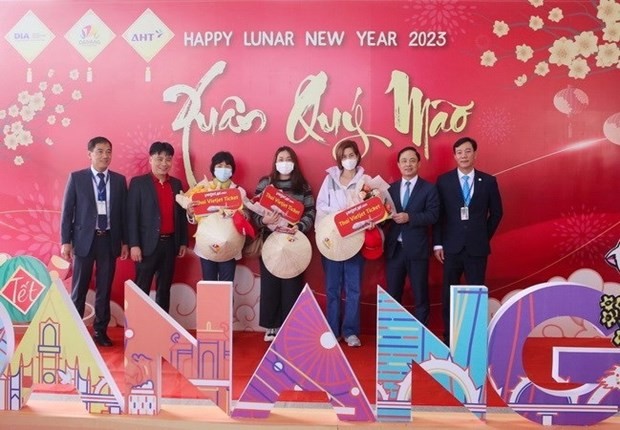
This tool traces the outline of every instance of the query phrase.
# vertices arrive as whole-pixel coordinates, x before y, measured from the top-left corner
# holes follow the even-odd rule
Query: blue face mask
[[[216,167],[214,170],[214,176],[221,182],[225,182],[229,180],[232,176],[232,169],[227,167]]]

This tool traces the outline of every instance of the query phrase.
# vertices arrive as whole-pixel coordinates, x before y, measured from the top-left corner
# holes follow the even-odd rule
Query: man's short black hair
[[[149,153],[150,156],[157,154],[164,153],[169,156],[173,156],[174,154],[174,149],[172,145],[170,143],[166,142],[162,142],[156,141],[158,142],[155,142],[150,146]]]

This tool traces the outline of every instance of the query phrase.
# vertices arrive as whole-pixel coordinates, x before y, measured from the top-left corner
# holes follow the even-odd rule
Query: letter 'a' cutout
[[[451,301],[451,330],[453,337],[451,350],[429,330],[378,285],[377,290],[377,371],[376,375],[377,387],[377,420],[384,422],[406,422],[411,420],[411,407],[412,391],[415,387],[415,383],[412,379],[412,361],[418,364],[479,419],[484,420],[486,415],[487,332],[488,298],[487,288],[483,286],[452,286]]]
[[[127,410],[129,414],[144,415],[154,415],[160,412],[162,369],[162,358],[164,358],[190,382],[199,389],[202,395],[215,403],[228,415],[231,398],[232,358],[232,283],[200,281],[197,286],[197,334],[195,338],[152,300],[132,281],[125,281],[125,312],[127,321],[125,335],[126,340],[125,355],[125,378],[129,395]]]
[[[32,391],[32,384],[65,384],[74,386],[89,413],[121,414],[124,404],[124,399],[110,372],[70,299],[62,282],[56,279],[49,288],[20,343],[8,367],[0,377],[0,410],[19,410],[26,404]]]
[[[308,285],[307,284],[247,385],[232,413],[233,418],[267,418],[281,393],[288,390],[325,391],[339,419],[343,421],[375,421],[374,415],[369,403],[351,367],[329,327],[325,318]]]

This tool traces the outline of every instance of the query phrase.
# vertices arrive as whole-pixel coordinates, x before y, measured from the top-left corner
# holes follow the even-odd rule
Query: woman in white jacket
[[[360,306],[361,288],[364,259],[359,251],[355,256],[343,261],[334,261],[322,256],[322,260],[325,276],[327,303],[327,321],[336,338],[343,337],[348,346],[353,347],[362,346],[359,338],[360,328]],[[337,145],[335,152],[338,165],[327,169],[327,175],[321,186],[316,203],[317,214],[315,226],[328,214],[341,211],[362,202],[360,192],[364,184],[370,181],[370,177],[364,174],[364,169],[360,166],[361,154],[355,141],[349,140],[344,140]],[[345,294],[344,310],[341,324],[341,298],[343,286]]]

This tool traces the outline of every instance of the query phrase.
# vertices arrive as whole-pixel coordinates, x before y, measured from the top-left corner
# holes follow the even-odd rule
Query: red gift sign
[[[239,189],[235,188],[231,188],[229,189],[196,193],[192,195],[192,201],[198,204],[194,208],[194,212],[196,216],[202,216],[217,212],[221,209],[233,209],[235,210],[243,208],[243,203]]]
[[[25,314],[30,310],[47,287],[38,280],[22,267],[20,266],[0,289],[0,295],[4,297],[8,302],[13,304],[16,309]]]
[[[378,223],[388,218],[389,215],[381,198],[375,196],[360,203],[335,215],[335,223],[340,235],[345,237],[354,233],[363,231],[372,223]]]
[[[295,224],[299,222],[303,214],[304,206],[302,202],[287,195],[273,185],[268,185],[264,190],[259,200],[259,204],[269,210],[278,213],[290,223]]]

